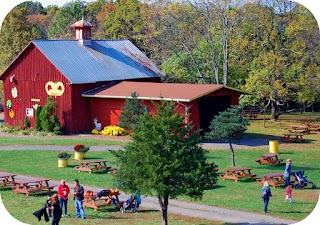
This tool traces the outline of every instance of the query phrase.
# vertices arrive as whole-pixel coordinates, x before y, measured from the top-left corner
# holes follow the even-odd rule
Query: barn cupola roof
[[[91,24],[91,23],[87,21],[82,18],[82,20],[80,20],[71,25],[74,29],[74,37],[77,41],[78,39],[80,43],[84,45],[91,45],[91,28],[95,26]]]

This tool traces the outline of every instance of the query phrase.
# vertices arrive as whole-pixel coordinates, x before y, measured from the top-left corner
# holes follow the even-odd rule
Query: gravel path
[[[278,218],[273,217],[268,215],[253,213],[244,212],[217,207],[204,205],[195,203],[186,202],[175,200],[170,200],[168,209],[169,213],[190,216],[199,218],[203,218],[208,220],[223,221],[228,223],[232,223],[242,225],[251,225],[255,224],[264,225],[271,224],[276,225],[283,225],[296,223],[297,221]],[[160,210],[158,199],[154,197],[148,197],[142,196],[142,206],[149,209]],[[102,190],[101,188],[84,185],[83,186],[85,190],[91,190],[94,192],[98,192]],[[34,177],[18,175],[17,180],[22,180],[33,179]],[[54,191],[56,191],[60,181],[50,180],[50,185],[55,185]],[[129,194],[121,193],[121,200],[129,199]],[[74,186],[73,183],[66,183],[71,188]]]

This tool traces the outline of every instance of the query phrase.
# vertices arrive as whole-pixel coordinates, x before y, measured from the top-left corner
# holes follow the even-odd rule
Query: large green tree
[[[36,39],[41,39],[45,38],[45,34],[41,32],[40,28],[36,25],[29,22],[27,17],[28,11],[26,7],[21,7],[19,6],[10,11],[10,12],[4,20],[1,28],[0,37],[0,71],[2,72],[16,57],[26,46],[31,40]]]
[[[49,40],[50,39],[73,39],[73,30],[74,29],[69,26],[82,18],[82,17],[86,17],[86,5],[85,1],[81,0],[76,0],[62,6],[60,9],[55,12],[54,17],[51,22],[49,26],[47,31]]]
[[[137,45],[141,48],[143,45],[141,42],[143,41],[144,29],[143,25],[144,21],[141,16],[141,12],[143,5],[140,1],[136,0],[118,0],[113,2],[110,2],[104,6],[103,11],[99,18],[101,19],[97,21],[101,24],[99,38],[110,39],[130,39],[133,43]]]
[[[232,166],[235,166],[235,161],[234,150],[232,144],[233,141],[239,141],[242,137],[246,129],[249,124],[249,120],[243,117],[241,113],[241,108],[238,106],[234,106],[224,111],[219,113],[219,115],[215,116],[211,122],[209,128],[211,132],[205,133],[205,137],[209,139],[218,139],[228,141],[230,149],[232,158]]]
[[[184,116],[176,113],[174,103],[162,101],[160,104],[155,104],[157,111],[153,114],[145,113],[139,116],[132,135],[132,142],[128,144],[123,152],[114,152],[119,159],[120,167],[116,175],[116,180],[120,188],[124,190],[133,192],[138,189],[144,194],[148,194],[157,196],[160,204],[162,216],[162,224],[168,224],[167,211],[168,210],[169,198],[175,198],[180,195],[187,195],[193,198],[200,198],[203,192],[208,186],[208,184],[216,181],[216,174],[213,170],[216,165],[207,163],[205,151],[199,144],[201,139],[197,132],[192,133],[191,129],[192,127],[184,123]]]

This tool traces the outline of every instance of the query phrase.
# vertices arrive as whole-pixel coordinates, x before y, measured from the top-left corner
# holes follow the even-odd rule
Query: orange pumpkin
[[[93,196],[93,192],[89,190],[87,190],[85,194],[86,196],[91,197]]]
[[[110,192],[109,195],[114,195],[114,190],[113,189],[109,189]]]

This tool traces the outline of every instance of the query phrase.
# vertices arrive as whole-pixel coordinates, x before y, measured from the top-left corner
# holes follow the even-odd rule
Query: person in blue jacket
[[[285,180],[285,185],[286,187],[290,185],[290,181],[291,169],[291,165],[292,161],[291,159],[287,159],[286,164],[285,170],[283,176],[284,174]]]
[[[266,181],[265,181],[263,186],[262,189],[262,196],[264,203],[264,213],[267,213],[268,203],[269,205],[269,199],[272,195],[269,185],[270,184]]]
[[[132,196],[136,199],[135,204],[135,210],[137,213],[137,210],[139,207],[141,203],[141,198],[140,191],[138,190],[136,190],[135,194]]]

